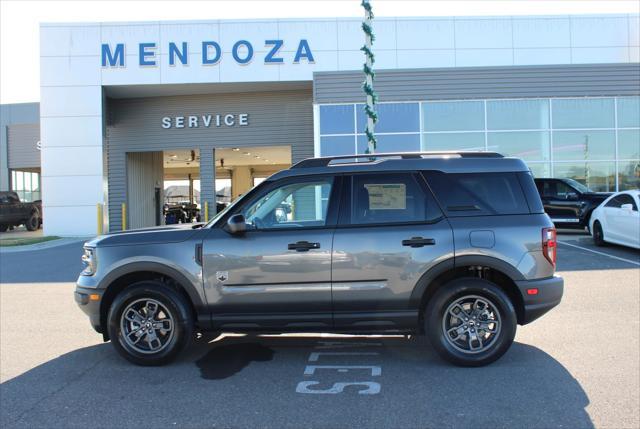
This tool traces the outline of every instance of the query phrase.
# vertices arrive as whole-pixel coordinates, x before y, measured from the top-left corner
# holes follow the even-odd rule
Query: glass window
[[[621,194],[609,200],[605,207],[620,208],[625,204],[630,204],[633,210],[638,211],[633,197],[627,194]]]
[[[377,144],[376,151],[377,153],[400,152],[416,152],[420,151],[420,138],[419,134],[398,134],[394,135],[376,135]],[[367,146],[367,137],[363,135],[358,135],[358,153],[365,153]]]
[[[480,101],[458,101],[456,102],[429,102],[423,103],[423,122],[425,131],[463,131],[484,130],[484,102]]]
[[[618,127],[624,128],[631,127],[640,127],[640,97],[623,97],[617,99],[617,109]]]
[[[415,175],[411,174],[398,173],[396,174],[369,174],[353,176],[351,198],[352,207],[351,214],[351,224],[368,224],[391,223],[422,222],[440,217],[439,209],[429,200],[425,191],[416,180]]]
[[[551,176],[550,170],[551,171],[549,163],[529,163],[527,164],[531,171],[534,177],[539,178],[547,178]]]
[[[490,130],[508,130],[531,129],[549,129],[549,100],[531,99],[533,100],[503,100],[487,101],[487,128]]]
[[[640,189],[640,160],[633,161],[622,161],[618,162],[618,186],[620,191],[625,190]]]
[[[17,191],[23,191],[24,189],[24,172],[20,171],[16,171],[16,180],[13,185],[14,185],[14,190]]]
[[[553,123],[553,128],[614,128],[614,98],[585,98],[581,99],[552,99]]]
[[[584,185],[595,192],[611,192],[615,191],[615,168],[613,162],[574,162],[564,163],[554,164],[554,176],[558,178],[571,178]]]
[[[572,195],[574,198],[577,194],[576,189],[572,187],[568,184],[558,180],[551,180],[549,181],[545,181],[540,184],[540,181],[537,185],[542,196],[549,198],[560,199],[564,200],[569,199]],[[583,185],[579,184],[583,191],[589,191],[583,187]]]
[[[618,159],[640,159],[640,130],[618,130]]]
[[[375,126],[375,132],[380,133],[407,132],[420,132],[419,107],[419,103],[384,103],[376,105],[375,109],[377,112],[379,120]],[[358,133],[364,133],[366,128],[367,118],[364,112],[364,104],[356,104],[357,116],[357,124]]]
[[[324,136],[320,138],[320,156],[330,156],[353,155],[355,150],[355,136]]]
[[[470,133],[440,133],[432,134],[430,133],[424,134],[423,138],[424,150],[431,151],[467,150],[484,151],[485,149],[485,136],[484,132],[472,132]]]
[[[354,123],[354,106],[351,104],[347,105],[324,105],[320,106],[320,134],[345,134],[354,133],[355,128]]]
[[[590,160],[605,159],[614,159],[615,155],[615,131],[588,131],[553,131],[553,152],[554,160],[580,160],[585,159]]]
[[[324,226],[326,222],[327,204],[333,181],[332,177],[317,180],[286,184],[271,191],[249,204],[243,211],[247,224],[256,229],[283,228],[295,228],[317,226]]]
[[[498,173],[447,174],[431,171],[427,173],[427,179],[438,199],[444,207],[449,216],[467,216],[521,214],[530,213],[522,188],[515,173]]]
[[[550,151],[549,132],[524,131],[522,132],[494,132],[488,133],[488,150],[498,152],[506,156],[511,156],[520,158],[524,160],[550,160]]]

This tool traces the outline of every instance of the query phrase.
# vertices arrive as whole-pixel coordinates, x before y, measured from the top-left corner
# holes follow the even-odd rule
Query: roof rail
[[[301,161],[293,165],[291,168],[302,168],[323,167],[328,166],[333,160],[350,159],[358,159],[365,158],[373,162],[380,160],[377,158],[388,158],[413,159],[422,159],[426,157],[446,157],[453,156],[463,158],[503,158],[503,155],[495,152],[473,151],[430,151],[426,152],[410,152],[388,153],[361,154],[355,155],[345,155],[328,157],[310,158]]]

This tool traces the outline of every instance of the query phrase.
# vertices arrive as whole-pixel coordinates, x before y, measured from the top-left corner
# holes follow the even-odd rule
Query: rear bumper
[[[524,308],[523,320],[521,322],[522,325],[532,322],[546,313],[560,303],[563,294],[564,284],[563,278],[558,276],[554,276],[546,279],[535,280],[517,281],[516,284],[520,291],[523,298]],[[537,294],[531,295],[528,292],[533,289],[537,289]]]

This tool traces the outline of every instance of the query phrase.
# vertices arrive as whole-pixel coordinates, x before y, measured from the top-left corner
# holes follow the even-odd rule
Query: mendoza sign
[[[127,67],[126,60],[128,46],[122,43],[113,44],[101,44],[101,63],[103,68]],[[178,64],[189,65],[189,52],[190,48],[188,42],[169,42],[167,46],[168,51],[167,60],[170,67]],[[139,67],[158,66],[157,43],[151,42],[147,43],[138,43],[135,49],[137,53],[137,62]],[[223,52],[221,45],[215,41],[201,41],[201,52],[200,65],[216,65],[222,60]],[[247,65],[254,59],[254,48],[248,40],[238,40],[231,48],[231,55],[236,64]],[[262,59],[264,64],[284,64],[285,59],[280,52],[285,42],[279,39],[265,40],[265,47],[269,49]],[[306,39],[301,39],[297,44],[295,54],[287,60],[297,65],[302,61],[314,64],[314,58],[310,47]]]

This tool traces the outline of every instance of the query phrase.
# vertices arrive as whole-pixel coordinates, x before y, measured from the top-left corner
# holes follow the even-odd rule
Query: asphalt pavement
[[[270,428],[335,427],[379,428],[430,427],[640,428],[640,265],[640,252],[620,247],[592,248],[587,237],[563,233],[560,237],[558,270],[565,278],[565,297],[558,307],[535,323],[519,328],[514,345],[501,360],[484,368],[458,368],[441,361],[424,339],[400,336],[366,337],[320,335],[240,336],[200,339],[173,365],[159,368],[135,367],[122,359],[91,328],[73,300],[73,283],[80,269],[80,242],[30,253],[0,254],[0,427],[155,427],[266,427]]]

